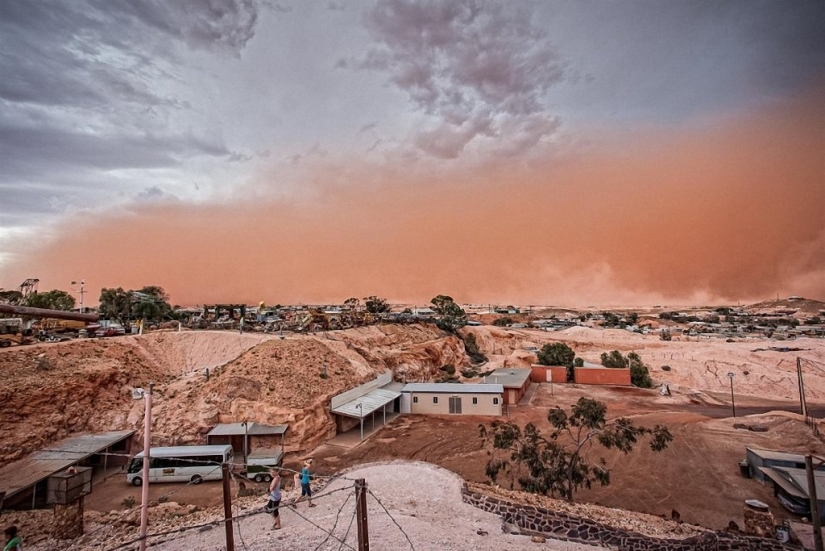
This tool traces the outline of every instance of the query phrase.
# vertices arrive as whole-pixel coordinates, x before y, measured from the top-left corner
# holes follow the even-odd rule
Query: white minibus
[[[222,476],[221,463],[233,463],[233,448],[229,445],[210,445],[208,446],[191,446],[159,447],[150,449],[149,482],[190,482],[196,485],[205,480],[220,480]],[[139,487],[143,481],[143,452],[139,452],[132,460],[127,469],[127,482]]]

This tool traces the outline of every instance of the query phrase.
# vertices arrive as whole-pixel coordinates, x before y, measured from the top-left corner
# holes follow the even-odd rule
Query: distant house
[[[437,313],[436,312],[430,308],[426,307],[422,307],[424,308],[414,308],[412,311],[413,315],[420,316],[433,316]]]
[[[485,415],[500,416],[502,411],[504,387],[499,384],[423,383],[407,383],[401,390],[401,413],[422,414],[444,414]]]

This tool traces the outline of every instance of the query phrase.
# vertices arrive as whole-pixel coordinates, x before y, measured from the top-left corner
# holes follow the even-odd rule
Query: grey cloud
[[[0,88],[0,189],[26,184],[36,189],[48,189],[48,196],[63,202],[83,194],[71,186],[92,188],[107,179],[106,171],[125,169],[149,170],[179,166],[186,158],[202,155],[232,157],[220,137],[191,129],[191,123],[175,126],[172,121],[184,119],[191,106],[174,92],[188,85],[178,69],[189,50],[209,51],[217,55],[237,56],[254,34],[258,8],[251,0],[187,0],[172,2],[145,0],[94,0],[29,2],[20,0],[0,1]],[[14,207],[11,200],[1,202],[0,215],[19,207],[34,215],[50,209],[43,206],[44,194],[40,192],[20,195]]]
[[[123,168],[144,168],[167,167],[175,165],[181,157],[203,154],[221,156],[230,154],[224,145],[191,135],[168,134],[161,136],[134,134],[95,134],[49,128],[28,128],[0,127],[0,158],[4,159],[3,178],[34,176],[39,172],[49,172],[62,169],[82,167],[91,169],[108,170]]]
[[[376,129],[377,128],[377,124],[376,122],[372,122],[364,125],[357,131],[357,136],[366,132],[370,132]]]
[[[144,189],[135,196],[135,200],[145,203],[167,200],[175,197],[168,193],[158,186],[152,186]]]
[[[503,142],[516,137],[523,144],[531,142],[511,135],[511,130],[521,135],[523,127],[528,126],[534,131],[552,132],[557,125],[528,124],[532,120],[551,118],[542,102],[544,92],[564,78],[564,64],[544,33],[532,23],[531,14],[512,4],[469,0],[417,2],[406,0],[384,0],[366,13],[366,24],[375,44],[360,60],[339,60],[338,66],[389,73],[390,82],[405,92],[418,109],[438,119],[435,127],[417,134],[414,142],[425,151],[443,158],[454,158],[474,139],[481,136],[493,137]]]

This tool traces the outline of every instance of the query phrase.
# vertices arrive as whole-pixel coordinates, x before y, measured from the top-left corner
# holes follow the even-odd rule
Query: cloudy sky
[[[676,300],[746,300],[798,293],[825,300],[825,174],[825,3],[818,1],[555,1],[543,2],[449,1],[307,2],[236,0],[73,0],[68,2],[8,0],[0,3],[0,285],[11,289],[26,277],[39,277],[45,287],[67,288],[69,280],[85,277],[95,295],[100,286],[162,284],[181,303],[223,300],[330,301],[369,293],[418,302],[442,291],[468,301],[610,304]]]

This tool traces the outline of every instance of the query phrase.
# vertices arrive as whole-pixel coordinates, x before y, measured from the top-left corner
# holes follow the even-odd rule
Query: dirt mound
[[[177,444],[203,442],[204,436],[215,424],[223,422],[238,422],[248,419],[267,424],[290,424],[286,442],[288,449],[297,450],[315,446],[323,439],[334,434],[334,420],[327,410],[331,397],[374,378],[378,372],[358,366],[316,339],[299,337],[285,340],[270,340],[257,345],[224,366],[214,370],[208,382],[201,374],[182,378],[158,393],[156,413],[156,443]]]
[[[155,363],[167,369],[169,373],[184,373],[196,370],[213,369],[236,358],[251,348],[274,337],[251,333],[240,334],[226,331],[197,331],[169,332],[159,331],[136,337],[127,337],[126,342],[132,343],[141,350]]]
[[[449,363],[459,369],[470,364],[463,343],[460,339],[452,335],[447,335],[433,326],[421,325],[402,326],[394,325],[383,325],[325,334],[325,338],[345,344],[347,352],[340,352],[349,355],[354,355],[355,361],[368,365],[377,370],[392,370],[396,380],[413,382],[428,381],[441,375],[440,368]]]
[[[13,461],[52,442],[77,432],[114,430],[126,428],[126,413],[132,405],[131,389],[151,381],[162,383],[172,379],[165,370],[147,358],[131,345],[120,340],[104,340],[100,339],[8,349],[0,353],[0,377],[4,381],[0,391],[0,413],[2,436],[0,447],[0,464]]]
[[[767,311],[779,309],[795,310],[799,313],[817,314],[822,311],[825,311],[825,302],[810,299],[800,298],[788,299],[771,300],[758,303],[748,306],[746,310],[753,311]]]

